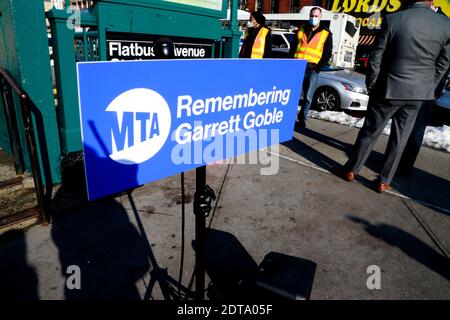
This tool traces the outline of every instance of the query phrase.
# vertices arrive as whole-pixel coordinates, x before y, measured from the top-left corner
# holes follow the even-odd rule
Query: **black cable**
[[[216,210],[218,205],[220,196],[221,196],[222,192],[225,182],[227,176],[231,167],[231,163],[228,163],[227,168],[220,186],[217,196],[214,206],[212,210],[211,216],[209,221],[208,228],[212,228],[211,227]]]
[[[182,213],[181,234],[181,252],[180,265],[179,278],[178,283],[181,285],[182,283],[182,278],[184,259],[185,237],[185,185],[184,172],[182,172],[181,175],[181,183],[182,205]],[[178,295],[181,295],[181,286],[178,289]]]

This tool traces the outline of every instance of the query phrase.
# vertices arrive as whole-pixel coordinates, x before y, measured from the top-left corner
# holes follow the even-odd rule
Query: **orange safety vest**
[[[295,53],[294,58],[301,59],[306,59],[308,62],[317,64],[320,60],[322,56],[325,42],[329,34],[328,30],[323,30],[320,32],[316,33],[309,43],[308,43],[306,35],[302,27],[297,34],[298,40],[298,45]]]
[[[265,45],[266,37],[269,31],[269,29],[265,27],[262,27],[258,33],[256,37],[252,48],[251,57],[252,58],[260,59],[263,58],[264,54]]]

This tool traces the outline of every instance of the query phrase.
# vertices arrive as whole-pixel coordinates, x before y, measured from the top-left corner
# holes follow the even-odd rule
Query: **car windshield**
[[[331,65],[326,65],[328,66],[324,66],[319,70],[324,71],[337,71],[344,70],[344,68]]]
[[[294,36],[294,34],[292,33],[286,33],[284,34],[286,38],[290,45],[292,43]]]

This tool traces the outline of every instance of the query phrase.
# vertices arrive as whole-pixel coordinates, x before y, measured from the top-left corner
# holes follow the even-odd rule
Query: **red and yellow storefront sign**
[[[365,13],[374,13],[383,11],[388,12],[394,12],[398,10],[402,7],[402,0],[335,0],[332,7],[331,11],[349,13],[355,12],[358,13],[360,12]]]
[[[331,11],[348,13],[358,18],[362,28],[377,29],[381,26],[382,20],[382,15],[389,14],[406,8],[410,2],[409,0],[334,0],[332,3]],[[442,10],[446,15],[450,17],[450,0],[435,0],[434,5]]]

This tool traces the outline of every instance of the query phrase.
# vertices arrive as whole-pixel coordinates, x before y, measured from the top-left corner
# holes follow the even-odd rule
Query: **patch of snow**
[[[435,127],[427,126],[425,132],[423,141],[423,145],[438,149],[443,150],[450,153],[450,126],[445,126],[440,127]],[[309,113],[309,117],[317,119],[324,120],[341,124],[353,127],[361,128],[364,122],[364,118],[358,118],[350,116],[343,112],[329,111],[318,112],[318,111],[311,110]],[[391,130],[391,119],[383,130],[383,134],[389,135]]]
[[[450,126],[445,125],[441,127],[433,127],[427,126],[424,136],[423,144],[431,147],[444,150],[450,153]]]

